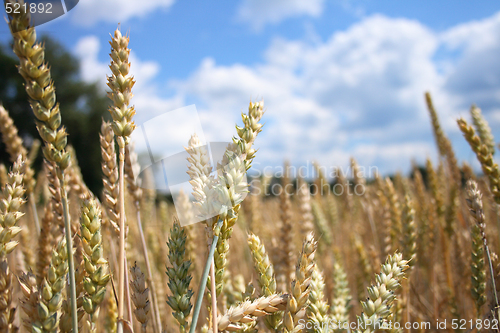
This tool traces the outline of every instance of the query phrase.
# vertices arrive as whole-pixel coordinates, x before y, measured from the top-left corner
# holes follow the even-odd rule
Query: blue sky
[[[137,121],[141,123],[165,112],[195,103],[206,141],[227,141],[234,133],[234,125],[251,98],[264,98],[267,107],[266,126],[255,144],[260,148],[257,159],[259,167],[280,165],[285,157],[297,166],[317,159],[320,164],[346,166],[352,155],[364,166],[378,165],[380,172],[408,171],[412,157],[421,163],[429,156],[435,159],[436,153],[423,96],[425,89],[432,92],[445,129],[451,138],[460,159],[473,162],[474,158],[454,123],[458,115],[466,116],[470,104],[475,103],[482,109],[496,136],[500,135],[500,65],[497,60],[500,49],[500,1],[445,1],[263,0],[207,1],[143,0],[82,0],[68,15],[38,27],[38,31],[58,39],[82,61],[82,77],[89,81],[98,80],[104,86],[108,71],[109,36],[120,22],[122,31],[130,32],[132,53],[132,72],[137,78],[134,102],[138,109]],[[184,127],[178,126],[172,132],[172,146],[180,147],[185,137],[179,134]],[[10,39],[6,24],[0,27],[0,40],[4,42]]]

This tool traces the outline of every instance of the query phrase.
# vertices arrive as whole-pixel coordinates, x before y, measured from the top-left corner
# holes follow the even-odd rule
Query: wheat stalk
[[[279,230],[281,243],[276,249],[278,258],[278,261],[276,266],[278,283],[278,287],[280,291],[285,291],[290,283],[292,277],[293,267],[292,261],[293,259],[293,237],[291,209],[291,204],[289,194],[283,191],[280,195],[280,210],[281,226]]]
[[[130,141],[130,136],[136,126],[132,120],[135,113],[134,107],[129,107],[130,101],[133,95],[131,90],[135,82],[133,78],[129,73],[130,69],[129,57],[130,49],[128,48],[129,38],[122,35],[118,28],[112,37],[110,42],[111,48],[111,61],[110,68],[113,74],[108,77],[108,85],[111,90],[107,95],[114,103],[109,109],[113,119],[112,128],[117,138],[119,149],[119,195],[118,199],[119,204],[120,220],[119,254],[118,309],[118,331],[121,333],[123,329],[124,310],[125,298],[125,259],[125,206],[124,169],[125,149]]]

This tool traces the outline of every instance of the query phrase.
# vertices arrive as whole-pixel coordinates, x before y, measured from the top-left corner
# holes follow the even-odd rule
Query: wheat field
[[[103,121],[100,134],[101,162],[103,193],[92,193],[85,184],[64,127],[64,115],[59,109],[49,65],[44,58],[44,45],[39,43],[29,15],[21,12],[8,17],[15,55],[19,58],[19,74],[24,78],[26,91],[41,139],[26,148],[7,110],[0,106],[0,132],[12,164],[0,164],[0,332],[205,332],[224,331],[251,332],[351,332],[498,331],[500,308],[497,289],[500,270],[500,170],[493,158],[497,148],[488,124],[476,106],[470,107],[471,120],[457,119],[457,125],[482,166],[482,173],[475,173],[471,166],[457,161],[451,142],[441,128],[430,94],[425,95],[439,156],[437,164],[428,159],[425,167],[414,166],[410,176],[385,177],[377,173],[368,176],[353,158],[348,173],[331,166],[316,165],[313,179],[303,179],[285,162],[279,179],[266,174],[246,178],[254,158],[258,158],[259,133],[266,130],[264,101],[251,102],[214,176],[207,150],[194,133],[186,146],[195,212],[189,209],[189,195],[180,193],[180,205],[152,189],[140,187],[150,174],[137,179],[138,161],[130,137],[135,128],[132,90],[135,83],[129,60],[129,38],[117,30],[111,35],[110,71],[108,79],[111,121]],[[38,154],[44,154],[43,168],[36,173],[32,164]],[[182,227],[178,218],[202,221]],[[23,0],[4,0],[13,4]],[[327,170],[335,170],[333,178]]]

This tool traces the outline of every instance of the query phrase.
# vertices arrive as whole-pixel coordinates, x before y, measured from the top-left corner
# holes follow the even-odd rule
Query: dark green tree
[[[56,88],[57,99],[60,104],[63,124],[69,133],[68,142],[74,147],[84,179],[87,185],[94,193],[99,194],[102,187],[102,178],[100,164],[100,153],[99,134],[102,118],[107,118],[109,113],[107,111],[109,100],[106,96],[104,90],[96,83],[88,84],[79,77],[79,60],[72,55],[58,42],[45,36],[44,38],[46,59],[51,67],[51,72]],[[28,102],[28,97],[23,84],[23,80],[16,68],[18,61],[14,56],[10,46],[0,45],[0,101],[9,112],[19,130],[20,136],[25,140],[25,145],[29,147],[34,139],[39,137],[35,126],[34,117]],[[4,146],[0,141],[0,162],[7,163],[9,159]],[[41,159],[40,155],[34,167],[40,168]]]

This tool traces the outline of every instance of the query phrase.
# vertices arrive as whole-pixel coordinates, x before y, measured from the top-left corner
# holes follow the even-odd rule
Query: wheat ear
[[[403,208],[402,217],[402,234],[403,238],[402,242],[403,256],[409,260],[408,264],[410,267],[415,265],[416,259],[417,246],[416,242],[417,234],[415,219],[415,211],[413,206],[413,202],[408,193],[405,197],[405,203]]]
[[[315,265],[314,260],[315,253],[317,248],[317,244],[312,233],[309,233],[303,243],[301,254],[300,254],[296,268],[295,279],[291,284],[291,292],[288,301],[282,324],[283,326],[283,332],[300,332],[300,325],[298,325],[298,320],[302,317],[307,306],[312,276]]]
[[[263,243],[261,242],[259,237],[253,234],[249,234],[247,240],[248,244],[250,248],[254,263],[254,265],[258,278],[259,285],[263,296],[270,296],[276,293],[276,282],[273,265],[270,260]],[[278,314],[266,316],[265,323],[268,328],[273,330],[277,330],[282,316]]]
[[[16,309],[11,307],[12,305],[12,274],[9,268],[9,264],[6,258],[0,259],[0,332],[11,332],[16,331],[20,328],[15,327],[14,323]]]
[[[218,221],[215,227],[217,235],[214,231],[214,241],[218,241],[220,227],[220,241],[217,245],[217,253],[212,262],[212,257],[215,252],[215,244],[211,245],[205,269],[213,265],[212,274],[212,281],[219,279],[221,288],[225,267],[227,263],[226,257],[229,249],[228,241],[231,236],[233,227],[236,221],[240,205],[243,200],[243,194],[247,192],[248,185],[245,181],[246,172],[251,166],[256,151],[252,146],[257,135],[261,130],[262,126],[259,122],[263,114],[263,102],[257,103],[250,102],[248,115],[242,114],[242,118],[245,126],[236,128],[240,139],[233,138],[233,143],[228,146],[222,160],[222,164],[218,164],[218,182],[209,189],[207,199],[199,204],[207,206],[209,212],[213,213],[209,216],[218,216]],[[193,314],[193,321],[190,328],[190,333],[194,332],[199,314],[203,292],[201,286]],[[208,270],[203,272],[202,281],[204,285],[208,275]],[[214,329],[217,329],[217,317],[213,315]],[[220,292],[217,286],[212,285],[212,290],[217,288],[216,293]],[[216,307],[214,297],[212,301],[214,312]],[[217,257],[221,266],[217,267]]]
[[[144,273],[142,273],[139,267],[135,264],[130,270],[131,276],[130,286],[131,286],[132,293],[131,297],[135,307],[134,312],[135,317],[141,324],[141,328],[142,332],[146,332],[148,321],[148,314],[150,310],[149,294],[149,290],[146,286],[146,282]]]
[[[124,169],[125,149],[130,140],[130,136],[136,126],[132,120],[135,113],[134,106],[129,106],[132,95],[132,88],[135,82],[133,78],[129,73],[130,69],[130,64],[129,59],[130,49],[128,48],[129,38],[122,35],[118,28],[112,37],[110,42],[111,48],[111,61],[110,68],[113,74],[108,77],[108,85],[111,90],[107,95],[114,103],[109,109],[113,119],[112,128],[117,138],[119,149],[119,210],[120,214],[119,261],[118,302],[118,331],[121,333],[123,329],[124,310],[125,300],[125,227],[125,198]]]
[[[298,185],[298,195],[297,195],[300,211],[300,215],[301,221],[300,225],[301,233],[306,234],[314,231],[314,226],[313,221],[314,217],[312,213],[311,200],[311,196],[310,191],[309,184],[301,178],[299,178]]]
[[[482,167],[484,174],[488,176],[490,183],[490,188],[493,195],[496,203],[500,205],[500,171],[498,165],[494,162],[493,157],[488,147],[481,140],[476,134],[473,128],[462,118],[457,120],[460,129],[474,152]]]
[[[441,156],[446,156],[446,151],[447,139],[440,125],[437,113],[434,106],[430,93],[426,91],[425,96],[427,106],[430,116],[433,129],[433,133],[438,147],[439,152]]]
[[[291,204],[289,194],[283,191],[280,195],[280,209],[281,225],[279,231],[281,240],[280,244],[276,249],[278,258],[279,258],[276,266],[276,270],[279,290],[283,291],[287,290],[287,286],[289,285],[292,278],[293,266],[293,228],[291,212]]]
[[[224,315],[220,316],[218,320],[219,324],[219,331],[237,331],[243,328],[240,324],[246,324],[255,321],[257,317],[265,316],[280,311],[284,310],[287,303],[288,297],[287,293],[283,295],[276,294],[269,296],[264,296],[253,301],[246,301],[235,307],[230,308]]]
[[[43,280],[40,290],[41,299],[37,306],[38,320],[33,323],[33,331],[38,332],[57,332],[59,323],[60,311],[63,299],[62,292],[66,283],[66,275],[68,272],[68,256],[65,238],[62,238],[52,253],[52,257],[47,278]]]
[[[456,218],[456,212],[458,208],[458,196],[462,179],[457,160],[450,141],[443,132],[440,126],[436,111],[434,107],[429,93],[427,91],[426,96],[426,100],[431,118],[435,137],[438,147],[440,155],[446,158],[446,160],[450,173],[451,182],[449,182],[450,189],[449,190],[449,200],[450,204],[447,206],[445,218],[446,226],[445,230],[450,238],[455,230],[454,226]]]
[[[101,168],[103,172],[103,202],[107,218],[106,221],[111,224],[111,229],[119,236],[120,207],[119,209],[119,188],[118,183],[119,179],[119,175],[117,163],[117,156],[115,148],[115,135],[110,123],[103,120],[101,127],[100,137],[101,155]]]
[[[212,247],[213,225],[216,219],[212,217],[210,204],[208,199],[216,181],[210,174],[212,170],[207,148],[203,146],[199,138],[195,132],[191,137],[188,143],[188,147],[185,148],[189,155],[187,159],[189,163],[187,174],[190,176],[190,181],[193,191],[192,193],[195,199],[195,204],[198,209],[199,218],[204,219],[208,243],[208,248]],[[209,309],[211,307],[213,326],[215,330],[217,326],[217,279],[222,283],[222,277],[216,278],[215,267],[216,267],[215,258],[208,258],[211,261],[210,266],[209,286],[210,292],[207,296],[211,302]],[[186,209],[182,209],[179,213],[184,215],[183,218],[188,221],[189,217],[195,218],[193,214],[190,210],[189,199],[182,190],[179,196],[179,201],[186,203]],[[219,266],[225,267],[224,257],[218,255],[217,248],[215,257],[220,259]],[[192,246],[192,242],[189,242],[188,246]]]
[[[16,225],[19,220],[24,214],[20,210],[21,207],[25,202],[24,198],[25,190],[23,186],[24,168],[24,162],[21,155],[20,155],[14,164],[11,171],[8,175],[7,183],[2,190],[2,198],[0,201],[0,223],[1,227],[0,236],[0,257],[5,258],[5,256],[13,251],[18,244],[18,242],[13,240],[14,237],[21,232],[21,228]]]
[[[30,272],[26,273],[22,273],[19,278],[19,282],[23,296],[20,300],[21,307],[26,316],[22,323],[26,330],[27,331],[32,331],[33,324],[38,321],[39,321],[38,304],[40,301],[40,294],[38,285],[37,280],[34,274]]]
[[[315,200],[311,203],[312,207],[312,210],[314,218],[314,221],[316,225],[316,229],[324,241],[325,245],[332,245],[333,237],[329,227],[327,219],[320,204],[319,200]]]
[[[485,120],[480,108],[475,105],[471,105],[470,112],[472,119],[474,125],[483,144],[484,144],[488,147],[491,154],[494,155],[495,151],[495,143],[494,138],[492,134],[491,129],[487,121]]]
[[[56,102],[55,88],[51,76],[49,67],[45,60],[44,46],[36,41],[36,32],[30,21],[30,13],[26,11],[13,12],[9,16],[9,27],[14,40],[14,52],[20,60],[19,72],[25,80],[25,87],[30,100],[31,107],[36,118],[38,132],[45,143],[43,150],[45,158],[58,166],[57,176],[60,183],[61,196],[64,214],[65,233],[69,264],[70,296],[71,303],[73,332],[78,333],[77,307],[74,263],[72,250],[73,246],[70,217],[64,179],[64,171],[70,164],[70,154],[66,151],[67,139],[67,134],[64,127],[61,127],[61,117],[59,106]],[[5,0],[5,4],[11,4],[13,9],[15,4],[23,6],[24,0]]]
[[[47,269],[50,263],[50,258],[52,249],[54,245],[54,234],[56,234],[56,231],[54,227],[54,220],[55,220],[53,208],[53,200],[48,201],[44,209],[44,215],[41,221],[41,231],[44,236],[38,238],[38,250],[36,268],[36,273],[39,284],[42,281],[46,274]]]
[[[334,283],[334,288],[333,292],[334,296],[331,307],[330,308],[332,321],[339,326],[343,325],[344,323],[348,322],[349,318],[350,303],[351,299],[350,292],[348,285],[347,275],[343,267],[337,258],[334,263],[333,277]],[[340,332],[341,330],[337,328],[336,332]]]
[[[90,319],[88,323],[91,332],[97,332],[96,324],[99,313],[99,307],[103,300],[106,292],[106,286],[110,278],[108,271],[108,262],[103,256],[101,229],[101,213],[96,202],[92,197],[83,201],[80,223],[80,229],[84,251],[83,255],[84,261],[84,265],[87,275],[83,280],[83,283],[86,293],[83,297],[83,307],[85,312],[89,314]]]
[[[391,220],[391,227],[390,231],[391,245],[397,249],[398,244],[402,229],[401,222],[401,210],[399,202],[398,196],[394,187],[393,183],[390,178],[386,178],[385,194],[389,203]]]
[[[400,286],[400,281],[403,279],[405,270],[408,268],[408,261],[403,259],[402,254],[396,252],[393,256],[389,256],[381,268],[381,273],[376,276],[375,284],[368,288],[368,292],[369,298],[365,301],[361,302],[363,313],[358,317],[359,329],[354,332],[374,332],[382,328],[388,317],[392,314],[391,307],[395,300],[395,292]]]
[[[498,311],[500,305],[496,289],[493,266],[485,232],[485,219],[483,210],[482,195],[478,188],[477,183],[471,179],[467,183],[467,198],[466,202],[469,209],[470,213],[474,220],[478,229],[480,229],[475,232],[479,232],[483,243],[484,251],[486,252],[490,273],[496,311]],[[478,295],[475,298],[479,318],[480,314],[479,311],[482,297],[481,296],[482,281],[480,268],[481,268],[480,258],[474,258],[474,253],[473,251],[472,284],[473,290],[473,295],[475,296],[474,291],[478,291]],[[473,242],[478,242],[477,235],[475,240],[473,237]],[[474,266],[478,266],[476,271]],[[483,264],[483,273],[484,271],[484,262]]]
[[[311,277],[309,300],[306,312],[307,314],[308,321],[312,323],[314,327],[324,327],[328,325],[330,320],[330,317],[328,313],[329,307],[324,294],[325,285],[323,276],[321,272],[317,266],[315,266]]]
[[[7,151],[12,162],[14,162],[20,154],[26,162],[24,173],[24,185],[26,189],[26,194],[29,198],[30,208],[34,219],[35,227],[37,234],[40,235],[40,227],[37,214],[35,198],[33,192],[35,185],[34,171],[31,165],[33,160],[23,144],[23,140],[19,137],[17,128],[14,124],[7,111],[1,104],[0,107],[0,132]],[[35,149],[38,141],[38,140],[32,142]]]
[[[170,264],[167,268],[168,284],[170,290],[173,296],[168,296],[167,303],[173,311],[173,315],[178,323],[182,333],[186,332],[188,327],[188,317],[192,309],[191,298],[194,293],[189,287],[192,277],[189,273],[191,262],[186,256],[186,237],[185,230],[175,221],[170,233],[168,244],[169,252],[168,256]]]

